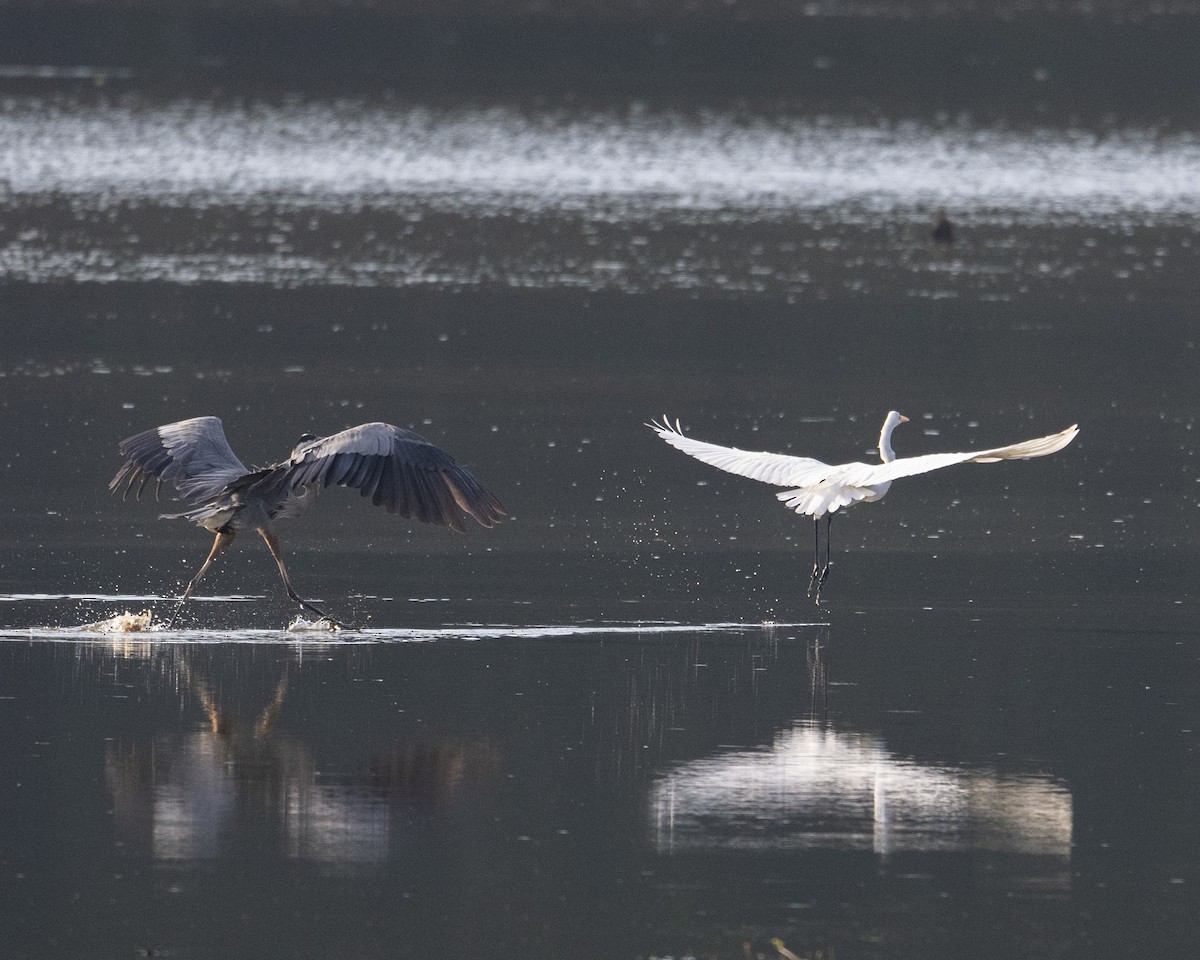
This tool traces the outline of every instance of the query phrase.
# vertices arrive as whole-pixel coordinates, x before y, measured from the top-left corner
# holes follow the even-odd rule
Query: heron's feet
[[[305,602],[303,606],[315,613],[321,618],[327,621],[334,626],[340,629],[352,629],[351,625],[343,622],[335,618],[313,606]]]
[[[292,593],[292,599],[299,603],[302,607],[318,615],[340,629],[352,629],[351,626],[334,618],[313,604]]]
[[[176,608],[167,622],[165,629],[169,631],[173,629],[178,618],[183,609],[187,596],[185,595],[181,600],[177,602]]]
[[[828,578],[832,565],[827,563],[820,573],[819,579],[817,577],[815,588],[815,604],[819,607],[821,599],[821,592]]]

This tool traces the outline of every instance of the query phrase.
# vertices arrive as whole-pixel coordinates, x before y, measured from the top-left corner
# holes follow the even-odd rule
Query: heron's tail
[[[186,520],[203,526],[203,521],[209,520],[229,511],[214,504],[207,504],[184,512],[169,514],[160,514],[159,519],[173,520],[178,519]]]

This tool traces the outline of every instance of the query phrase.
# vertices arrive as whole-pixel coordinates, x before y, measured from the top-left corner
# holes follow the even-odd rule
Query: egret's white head
[[[881,460],[885,463],[891,462],[896,458],[891,446],[890,439],[893,430],[901,423],[908,422],[908,418],[897,411],[893,410],[888,413],[881,430],[879,441],[879,449]]]

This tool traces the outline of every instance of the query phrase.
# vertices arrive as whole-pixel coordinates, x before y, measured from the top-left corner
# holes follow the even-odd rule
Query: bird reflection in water
[[[489,742],[443,737],[423,742],[392,742],[343,774],[322,772],[315,750],[293,732],[280,729],[280,718],[301,667],[295,660],[279,664],[274,682],[254,685],[263,695],[227,696],[220,677],[209,676],[205,662],[192,651],[121,640],[112,650],[120,657],[143,658],[178,694],[182,716],[198,706],[205,720],[200,726],[173,725],[150,736],[114,739],[106,745],[105,770],[119,833],[128,844],[147,844],[154,860],[194,860],[220,857],[227,838],[249,830],[262,833],[262,845],[284,856],[346,867],[385,861],[397,826],[396,808],[438,807],[468,788],[469,775],[493,778],[501,763],[497,748]]]
[[[801,721],[779,734],[769,750],[731,751],[681,764],[658,778],[650,792],[647,812],[658,849],[667,854],[689,849],[806,849],[869,850],[882,856],[902,852],[946,852],[985,851],[1069,858],[1072,835],[1072,798],[1067,786],[1047,776],[930,763],[895,755],[880,736]]]
[[[810,685],[809,698],[810,702],[809,723],[826,722],[828,714],[828,676],[823,653],[823,644],[819,637],[807,643],[807,667]]]

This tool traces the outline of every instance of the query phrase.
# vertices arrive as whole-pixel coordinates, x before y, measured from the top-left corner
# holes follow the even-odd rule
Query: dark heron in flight
[[[322,439],[305,433],[286,461],[252,470],[240,462],[229,445],[218,417],[199,417],[157,427],[124,440],[118,448],[126,460],[109,485],[111,492],[123,487],[123,501],[132,491],[137,499],[151,478],[156,481],[156,497],[164,481],[172,481],[179,497],[192,506],[182,513],[161,515],[166,519],[186,519],[215,534],[215,541],[203,565],[188,584],[169,623],[172,627],[184,604],[215,558],[227,549],[239,531],[257,530],[272,553],[289,597],[307,609],[336,623],[317,607],[299,596],[290,583],[272,521],[300,516],[314,503],[321,489],[332,484],[355,488],[391,513],[464,531],[466,514],[488,528],[506,514],[498,500],[448,454],[415,432],[380,422],[363,424]]]

